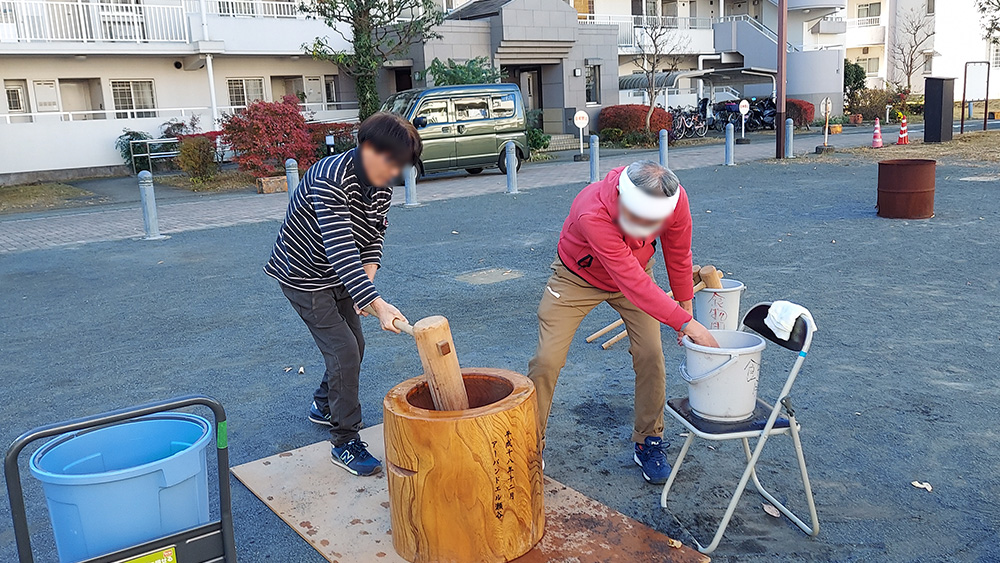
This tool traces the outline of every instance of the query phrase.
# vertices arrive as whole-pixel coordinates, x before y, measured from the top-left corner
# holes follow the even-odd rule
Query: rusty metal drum
[[[927,159],[897,159],[878,162],[878,190],[876,207],[878,216],[886,218],[907,219],[926,219],[934,216],[934,206],[936,161]]]

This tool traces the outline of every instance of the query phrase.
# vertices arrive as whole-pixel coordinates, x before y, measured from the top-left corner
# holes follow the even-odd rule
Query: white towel
[[[780,300],[771,304],[764,322],[774,333],[779,339],[787,341],[789,337],[797,319],[801,316],[809,323],[813,331],[817,330],[815,322],[810,313],[805,307],[788,301]]]

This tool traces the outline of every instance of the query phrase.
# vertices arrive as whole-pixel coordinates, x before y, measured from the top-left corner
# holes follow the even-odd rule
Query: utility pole
[[[776,159],[785,158],[785,131],[783,125],[786,118],[786,82],[787,60],[787,0],[778,0],[777,29],[777,65],[776,88],[776,116],[775,120],[776,138]]]

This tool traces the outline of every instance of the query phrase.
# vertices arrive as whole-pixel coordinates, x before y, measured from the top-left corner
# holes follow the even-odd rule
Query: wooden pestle
[[[448,321],[444,316],[431,316],[420,320],[412,326],[400,319],[395,319],[392,324],[398,329],[414,337],[434,405],[436,410],[465,410],[469,408],[468,398]],[[376,311],[369,305],[364,311],[374,316]]]

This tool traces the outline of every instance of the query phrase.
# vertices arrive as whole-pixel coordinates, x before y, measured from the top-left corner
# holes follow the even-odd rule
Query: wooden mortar
[[[426,377],[411,378],[391,389],[384,399],[384,433],[393,545],[400,557],[414,563],[508,562],[526,553],[541,539],[544,531],[543,483],[534,386],[527,377],[507,370],[484,368],[461,369],[469,401],[469,410],[435,411]]]

